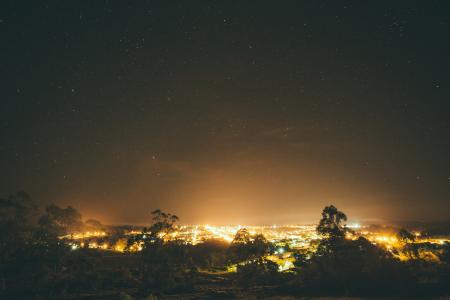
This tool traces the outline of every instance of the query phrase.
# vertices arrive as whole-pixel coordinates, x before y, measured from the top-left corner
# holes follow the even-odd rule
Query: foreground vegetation
[[[251,235],[245,228],[238,231],[233,241],[229,244],[219,240],[210,240],[194,245],[186,244],[180,241],[164,239],[173,231],[178,217],[159,210],[153,211],[151,224],[140,233],[129,238],[122,253],[92,249],[79,249],[75,252],[61,237],[84,226],[95,226],[95,221],[82,222],[81,215],[73,207],[61,208],[51,204],[42,213],[26,193],[19,193],[0,200],[0,299],[147,299],[181,297],[188,299],[229,298],[262,298],[275,295],[312,296],[441,296],[450,294],[450,247],[448,243],[439,246],[413,243],[414,236],[406,230],[401,230],[398,235],[402,242],[402,251],[411,259],[401,262],[390,250],[374,245],[364,238],[351,239],[345,238],[351,231],[345,225],[346,215],[333,206],[325,207],[317,231],[324,237],[313,248],[305,250],[289,249],[288,245],[281,246],[272,244],[262,235]],[[285,252],[289,252],[294,267],[280,272],[278,260],[282,260]],[[138,252],[131,251],[137,246],[143,250]]]

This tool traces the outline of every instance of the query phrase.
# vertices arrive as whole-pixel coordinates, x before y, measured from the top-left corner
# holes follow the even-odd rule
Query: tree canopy
[[[344,237],[345,235],[346,229],[343,222],[347,221],[347,216],[343,212],[338,210],[335,206],[331,205],[325,207],[322,212],[322,217],[317,227],[317,232],[320,234],[332,237]]]

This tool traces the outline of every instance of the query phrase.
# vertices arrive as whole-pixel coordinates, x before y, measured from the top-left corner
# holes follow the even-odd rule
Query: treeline
[[[63,208],[53,205],[48,206],[44,212],[40,212],[37,206],[26,193],[21,192],[0,200],[0,295],[4,298],[19,299],[17,298],[30,299],[41,297],[48,298],[56,297],[64,293],[70,293],[73,286],[77,284],[75,278],[80,277],[83,271],[88,265],[84,258],[77,253],[72,253],[67,245],[57,237],[67,233],[68,228],[82,228],[81,214],[71,207]]]
[[[448,242],[441,245],[414,243],[414,235],[403,229],[397,234],[403,245],[402,251],[411,259],[402,262],[394,256],[393,251],[373,244],[364,238],[348,239],[347,234],[354,234],[345,225],[346,215],[333,206],[325,207],[316,231],[324,237],[306,249],[289,249],[289,242],[273,244],[260,234],[253,235],[244,228],[239,230],[231,244],[218,240],[209,240],[193,245],[169,237],[176,229],[177,216],[158,210],[153,211],[150,225],[139,234],[127,238],[124,254],[83,248],[73,252],[65,240],[60,238],[74,230],[90,226],[101,226],[97,221],[82,222],[81,214],[71,207],[62,208],[51,204],[42,212],[26,193],[19,193],[0,200],[0,299],[57,299],[82,297],[86,299],[104,298],[113,299],[152,299],[169,294],[190,295],[194,298],[234,297],[233,291],[244,292],[257,289],[265,295],[275,295],[394,296],[440,296],[449,294],[450,280],[450,248]],[[277,260],[293,263],[289,268],[281,268]],[[432,253],[435,259],[428,259],[424,253]],[[227,291],[224,295],[218,289],[227,286]],[[206,293],[204,286],[211,288]],[[289,252],[289,260],[284,258]],[[137,246],[141,251],[135,252]]]

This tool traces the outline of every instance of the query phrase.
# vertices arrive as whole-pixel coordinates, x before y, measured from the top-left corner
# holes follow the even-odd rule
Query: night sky
[[[23,1],[3,1],[0,8],[1,64],[0,191],[2,197],[21,190],[27,191],[40,204],[72,205],[84,214],[107,223],[146,223],[150,218],[150,211],[159,208],[180,215],[181,223],[250,224],[299,223],[317,221],[324,206],[332,203],[356,221],[403,220],[446,220],[450,214],[450,3],[446,1],[295,1],[291,2],[273,1]]]

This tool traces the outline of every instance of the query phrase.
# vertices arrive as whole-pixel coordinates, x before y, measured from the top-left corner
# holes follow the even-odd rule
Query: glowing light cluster
[[[188,225],[176,226],[174,231],[160,237],[167,241],[175,240],[194,245],[212,239],[216,239],[231,243],[238,229],[246,228],[251,235],[262,234],[271,242],[278,246],[276,255],[285,255],[283,245],[287,245],[290,249],[307,249],[313,251],[315,247],[313,242],[322,239],[322,236],[318,235],[316,231],[316,225],[282,225],[260,226],[243,226],[239,225],[221,226],[206,225]],[[103,231],[92,231],[70,234],[59,238],[66,239],[72,250],[76,250],[80,248],[88,248],[121,252],[125,251],[127,240],[130,236],[142,234],[142,231],[136,230],[133,230],[123,233],[116,242],[111,244],[107,242],[108,234]],[[346,227],[353,228],[353,231],[347,233],[345,237],[350,240],[355,240],[362,236],[374,244],[379,245],[384,247],[393,254],[398,253],[403,245],[403,242],[399,240],[395,234],[385,232],[371,231],[367,228],[356,223]],[[426,238],[416,231],[414,234],[416,238],[415,243],[422,243],[443,244],[450,241],[449,239],[438,238]],[[128,250],[132,252],[140,251],[144,248],[142,242],[131,245]]]
[[[95,237],[104,237],[108,234],[106,232],[102,231],[88,231],[86,232],[81,232],[73,233],[59,237],[61,239],[68,239],[75,240],[88,238]]]

